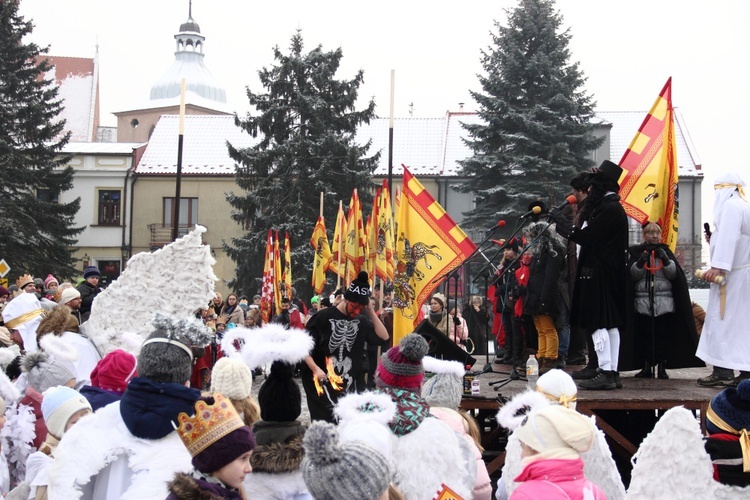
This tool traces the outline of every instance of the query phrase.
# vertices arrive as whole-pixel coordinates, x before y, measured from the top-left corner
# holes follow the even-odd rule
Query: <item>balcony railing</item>
[[[147,224],[150,234],[150,247],[152,251],[160,248],[172,242],[172,226],[164,226],[159,223]],[[178,226],[178,237],[182,237],[191,231],[194,227],[194,225]]]

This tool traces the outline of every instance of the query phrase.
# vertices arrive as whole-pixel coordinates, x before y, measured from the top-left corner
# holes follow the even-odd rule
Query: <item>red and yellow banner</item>
[[[673,252],[677,244],[678,226],[678,171],[670,77],[618,165],[625,170],[620,180],[620,190],[621,202],[628,216],[643,224],[648,221],[659,223],[662,228],[662,242],[667,244]]]
[[[273,243],[272,230],[269,229],[267,237],[261,293],[261,304],[260,306],[262,322],[265,324],[271,321],[276,312],[275,307],[275,286],[274,273],[275,267],[273,261],[274,252],[273,251]]]
[[[332,259],[331,260],[330,269],[340,277],[345,279],[345,274],[346,260],[344,250],[344,242],[347,229],[347,219],[342,207],[342,203],[340,200],[334,231],[333,240],[331,246]]]
[[[474,252],[476,246],[466,234],[451,218],[437,201],[427,192],[422,184],[404,166],[403,185],[401,195],[395,246],[397,259],[393,282],[394,288],[393,309],[393,341],[395,346],[406,335],[413,332],[414,328],[420,319],[420,308],[449,273],[461,265],[466,258]]]
[[[347,223],[346,238],[344,243],[346,262],[346,285],[354,280],[359,272],[365,269],[366,245],[366,239],[364,233],[364,223],[360,201],[358,195],[356,187],[352,194],[347,217]]]
[[[314,250],[314,259],[312,277],[312,286],[316,294],[320,294],[323,290],[326,282],[326,272],[330,267],[332,260],[332,256],[326,231],[325,221],[323,217],[319,216],[317,222],[310,240],[310,244]]]
[[[283,281],[285,285],[285,289],[287,293],[287,297],[291,299],[292,277],[292,267],[291,254],[290,241],[289,237],[288,232],[285,232],[284,241],[284,260]]]
[[[390,195],[387,180],[383,180],[383,184],[380,190],[380,195],[377,201],[377,214],[376,241],[377,247],[375,265],[375,274],[383,280],[393,280],[395,262],[394,264],[393,219],[393,214],[390,203]]]

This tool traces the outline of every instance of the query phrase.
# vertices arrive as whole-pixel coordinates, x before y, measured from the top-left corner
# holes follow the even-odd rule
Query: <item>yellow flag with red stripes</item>
[[[394,272],[393,215],[390,203],[390,195],[387,180],[383,180],[383,184],[380,190],[380,195],[377,201],[377,229],[376,243],[377,245],[375,267],[375,274],[383,280],[392,280]]]
[[[278,315],[281,311],[281,301],[283,297],[280,284],[282,283],[281,274],[282,270],[280,252],[280,246],[278,230],[274,230],[273,254],[274,272],[274,286],[275,314]]]
[[[356,187],[353,191],[347,216],[347,225],[346,236],[344,244],[346,261],[346,283],[347,285],[357,277],[358,273],[365,269],[365,253],[366,239],[364,235],[364,223],[361,206],[358,194]]]
[[[309,242],[314,250],[314,258],[311,284],[316,294],[320,294],[323,290],[326,283],[326,272],[330,267],[332,256],[326,230],[325,221],[323,217],[319,216],[312,235]]]
[[[468,256],[472,254],[476,246],[466,234],[452,219],[416,178],[404,167],[403,183],[398,220],[398,232],[396,236],[396,267],[393,280],[394,289],[393,308],[393,339],[394,345],[404,336],[412,332],[420,319],[420,308],[449,273],[460,266]]]
[[[662,243],[666,243],[673,252],[677,244],[678,226],[678,167],[675,138],[673,109],[671,95],[671,77],[670,77],[655,102],[621,160],[620,165],[624,171],[620,181],[620,190],[621,202],[627,214],[641,224],[649,221],[658,222],[662,229]]]
[[[345,279],[345,273],[346,261],[344,249],[344,243],[347,227],[347,220],[342,205],[340,200],[334,231],[333,240],[331,243],[331,251],[332,257],[329,269],[338,275],[340,278]]]

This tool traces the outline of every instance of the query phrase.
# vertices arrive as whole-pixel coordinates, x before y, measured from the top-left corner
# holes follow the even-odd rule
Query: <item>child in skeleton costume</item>
[[[314,341],[314,347],[302,366],[301,375],[312,420],[325,420],[334,423],[333,409],[340,396],[347,392],[362,392],[365,387],[357,387],[356,380],[360,379],[366,341],[376,343],[378,338],[386,341],[389,337],[387,331],[370,304],[369,298],[371,293],[367,273],[360,272],[357,279],[353,280],[344,294],[344,299],[335,307],[327,308],[314,315],[307,323],[306,328]],[[322,386],[322,394],[317,390],[316,385]]]
[[[30,456],[26,464],[26,480],[32,488],[32,498],[38,500],[47,499],[48,470],[54,459],[54,451],[65,433],[83,417],[91,413],[92,409],[86,398],[73,389],[65,386],[55,386],[44,392],[44,398],[42,404],[42,410],[48,430],[47,438],[39,450]]]
[[[90,374],[100,360],[101,356],[92,341],[78,332],[78,321],[71,313],[70,308],[64,305],[60,305],[53,308],[40,323],[37,329],[37,342],[45,350],[59,359],[65,360],[76,377],[78,388],[90,383]]]
[[[464,437],[455,432],[449,425],[430,415],[430,407],[420,395],[424,374],[422,360],[429,349],[426,340],[418,334],[409,334],[402,339],[399,345],[392,348],[382,355],[376,372],[375,379],[379,392],[390,397],[396,406],[395,416],[387,425],[396,439],[393,456],[395,463],[393,482],[406,498],[418,500],[431,500],[441,488],[441,484],[445,484],[463,498],[471,498],[476,482],[476,459],[475,452]]]
[[[538,379],[536,391],[528,390],[518,394],[500,409],[497,416],[498,424],[511,431],[506,447],[506,458],[495,496],[496,500],[504,500],[509,498],[518,485],[515,479],[522,471],[521,445],[518,436],[513,432],[519,426],[529,413],[548,405],[560,405],[575,409],[577,393],[576,385],[571,376],[559,369],[552,369]],[[603,431],[597,430],[595,439],[590,449],[580,455],[584,463],[584,473],[587,478],[602,489],[609,500],[621,500],[625,498],[625,490],[608,446]],[[594,417],[590,418],[594,426]]]
[[[218,393],[197,402],[191,416],[186,413],[179,414],[177,431],[192,458],[193,470],[188,473],[178,473],[170,483],[168,500],[235,499],[243,499],[247,498],[242,488],[242,480],[253,470],[249,461],[256,444],[254,436],[249,427],[244,424],[231,403]]]
[[[190,471],[190,456],[173,427],[180,413],[192,414],[196,400],[200,397],[200,391],[186,387],[190,377],[193,358],[191,346],[202,347],[210,341],[210,332],[200,321],[191,319],[178,319],[157,314],[153,323],[154,331],[144,342],[138,357],[138,376],[132,379],[120,401],[107,405],[71,429],[56,449],[56,460],[50,468],[49,499],[106,498],[137,499],[148,498],[163,498],[167,496],[166,483],[178,472]]]
[[[268,323],[257,329],[237,328],[230,331],[222,342],[222,348],[227,355],[226,360],[241,362],[246,370],[271,364],[267,377],[258,391],[261,419],[252,424],[257,446],[251,458],[253,473],[246,476],[243,485],[249,498],[261,498],[269,500],[282,500],[287,499],[302,500],[311,498],[304,481],[300,467],[303,457],[302,440],[306,427],[299,419],[302,410],[301,393],[297,382],[293,380],[295,365],[307,357],[313,344],[312,338],[302,329],[286,327],[277,323]],[[239,351],[234,348],[238,344],[242,345]]]
[[[490,500],[492,493],[492,488],[489,475],[485,464],[482,458],[482,451],[478,442],[479,436],[478,426],[471,416],[459,410],[463,389],[463,377],[465,373],[465,369],[461,362],[442,360],[425,356],[423,362],[425,371],[435,373],[423,385],[421,393],[422,397],[430,407],[430,414],[449,425],[455,432],[463,437],[473,451],[476,458],[476,481],[474,485],[473,500]]]

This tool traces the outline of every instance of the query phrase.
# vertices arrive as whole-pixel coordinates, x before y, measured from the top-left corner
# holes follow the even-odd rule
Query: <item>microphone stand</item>
[[[484,327],[484,345],[485,351],[486,363],[479,375],[493,371],[493,366],[489,359],[489,354],[487,329],[486,321]],[[489,273],[485,270],[481,275],[484,279],[485,301],[486,301],[488,286]],[[479,335],[479,339],[481,340],[482,334],[482,325],[478,324]],[[494,355],[497,355],[496,349],[493,346]],[[475,318],[474,320],[475,323],[479,323]],[[472,316],[475,317],[476,315],[472,313]]]
[[[525,221],[523,216],[518,219],[514,231],[511,236],[506,239],[504,244],[502,245],[488,262],[491,262],[495,260],[505,248],[507,248],[508,244],[520,231],[525,225],[527,221]],[[480,274],[487,268],[487,263],[477,272]]]
[[[469,261],[472,257],[478,253],[482,255],[489,264],[491,264],[491,260],[482,252],[481,247],[490,240],[494,233],[497,228],[501,226],[496,225],[488,231],[486,236],[480,244],[476,246],[475,250],[468,256],[464,260],[464,262]],[[443,279],[449,275],[453,270],[450,270],[445,274],[435,278],[431,283],[435,283]]]

